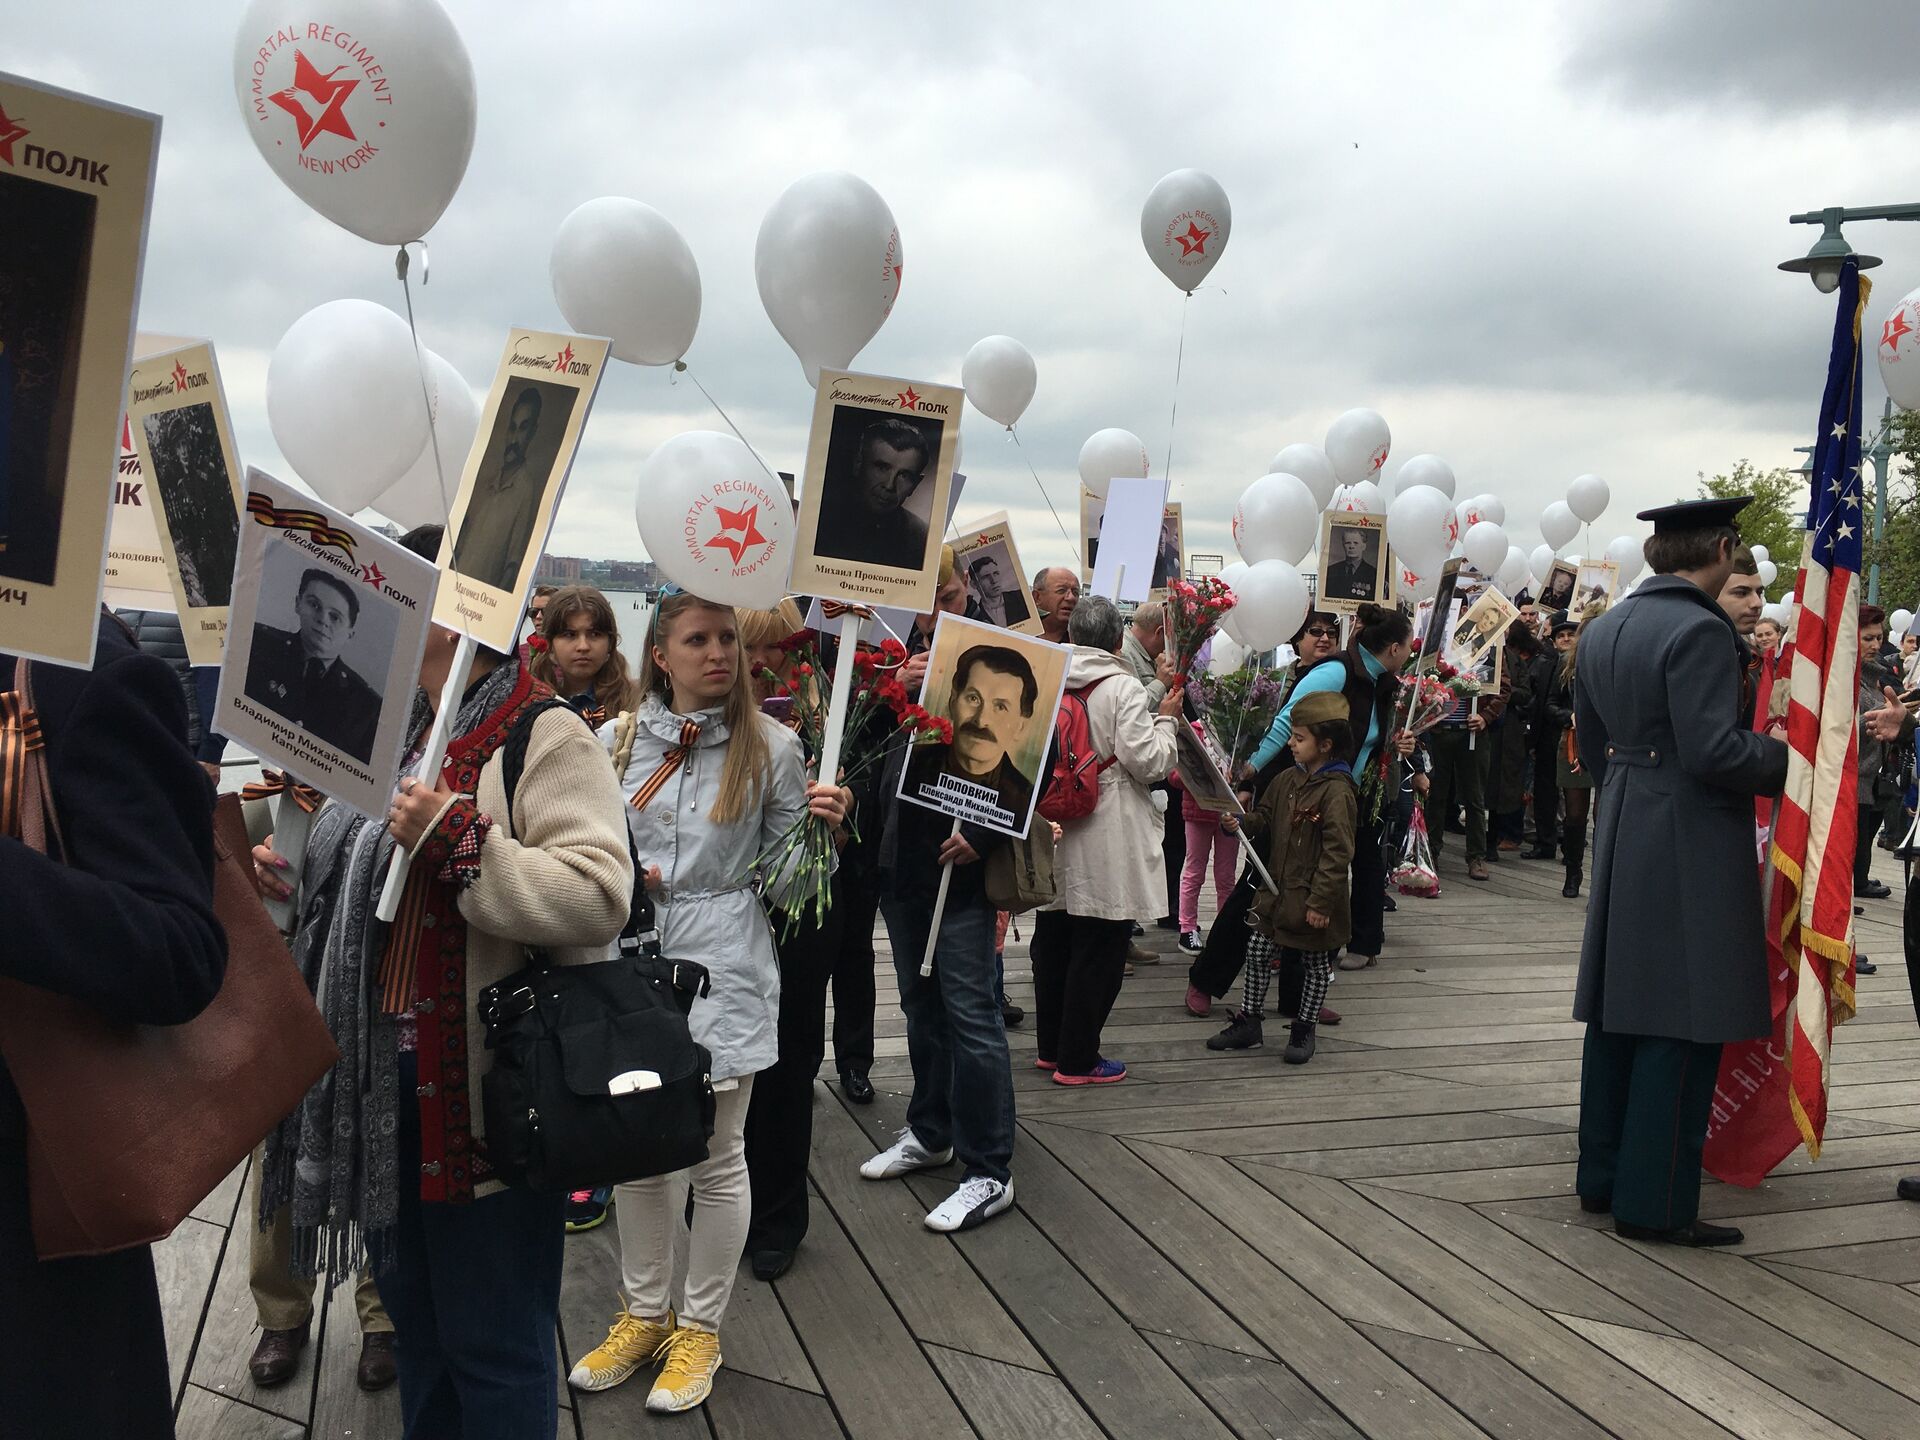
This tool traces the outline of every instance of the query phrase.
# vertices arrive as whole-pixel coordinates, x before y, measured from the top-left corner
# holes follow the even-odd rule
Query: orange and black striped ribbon
[[[9,691],[0,695],[0,834],[17,837],[21,834],[20,806],[24,795],[30,757],[43,748],[43,740],[38,717],[18,691]]]
[[[694,746],[702,727],[695,721],[683,721],[680,744],[666,751],[659,766],[639,788],[629,802],[636,811],[644,810],[665,785],[675,769],[685,762],[690,762]]]
[[[307,814],[313,814],[325,800],[324,795],[314,787],[292,780],[281,772],[262,767],[262,780],[248,783],[239,793],[244,802],[263,801],[285,793]]]
[[[837,619],[850,612],[863,619],[871,618],[874,612],[870,607],[860,604],[822,598],[821,603],[823,617],[827,619]]]

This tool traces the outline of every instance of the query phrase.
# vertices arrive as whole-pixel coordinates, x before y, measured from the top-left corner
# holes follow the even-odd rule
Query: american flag
[[[1855,1014],[1851,881],[1857,844],[1858,616],[1863,533],[1861,321],[1871,287],[1850,259],[1843,268],[1830,362],[1812,465],[1807,533],[1796,591],[1799,608],[1790,673],[1787,718],[1789,772],[1773,830],[1770,934],[1780,941],[1775,966],[1776,1011],[1791,1084],[1788,1105],[1809,1154],[1817,1159],[1825,1128],[1831,1030]]]

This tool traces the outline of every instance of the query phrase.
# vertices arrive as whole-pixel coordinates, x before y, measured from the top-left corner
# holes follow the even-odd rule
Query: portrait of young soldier
[[[313,566],[302,572],[293,607],[297,627],[289,632],[263,622],[255,624],[243,691],[249,699],[285,721],[365,764],[371,762],[381,710],[381,695],[341,657],[360,622],[362,601],[351,579],[331,570]]]

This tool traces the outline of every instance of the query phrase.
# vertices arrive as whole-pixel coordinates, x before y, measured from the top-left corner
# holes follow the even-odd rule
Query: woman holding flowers
[[[774,946],[755,881],[773,903],[795,909],[827,880],[799,848],[778,849],[776,844],[809,814],[832,834],[845,825],[849,795],[837,785],[808,784],[800,738],[761,712],[743,657],[734,609],[667,587],[655,608],[637,682],[638,708],[601,730],[623,790],[642,878],[653,896],[664,953],[697,960],[708,968],[712,991],[692,1003],[692,1037],[709,1050],[717,1105],[708,1159],[685,1171],[619,1186],[617,1208],[626,1303],[605,1341],[576,1365],[569,1382],[584,1390],[609,1389],[652,1360],[663,1362],[646,1403],[655,1412],[685,1411],[705,1401],[722,1360],[718,1332],[748,1231],[750,1203],[743,1135],[755,1075],[776,1062],[780,978]],[[681,1315],[670,1310],[674,1244],[690,1188],[694,1219]],[[756,857],[779,854],[787,862],[758,871]]]

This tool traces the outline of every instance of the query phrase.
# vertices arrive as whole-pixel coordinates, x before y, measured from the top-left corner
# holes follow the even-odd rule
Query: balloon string
[[[429,388],[423,351],[419,340],[412,302],[409,276],[410,262],[407,247],[403,243],[396,255],[396,274],[402,285],[408,324],[415,354],[424,408],[427,416],[430,443],[434,459],[437,492],[445,525],[451,530],[450,502],[447,496],[442,458],[438,446],[436,418]],[[422,251],[422,285],[428,283],[429,262],[425,242],[420,240]]]
[[[1171,465],[1174,451],[1175,427],[1177,420],[1178,399],[1184,362],[1184,341],[1189,305],[1192,297],[1190,291],[1183,298],[1175,378],[1170,416],[1167,457],[1164,472],[1170,488],[1172,483]],[[1172,499],[1172,491],[1169,487],[1168,499]]]
[[[1031,460],[1025,451],[1015,427],[1010,425],[1007,430],[1026,462],[1037,487],[1054,518],[1062,536],[1074,555],[1076,564],[1085,567],[1076,540],[1069,534]]]
[[[705,388],[697,376],[683,360],[674,362],[675,375],[684,373],[734,434],[755,458],[776,488],[785,491],[785,484],[742,432],[724,409]]]

